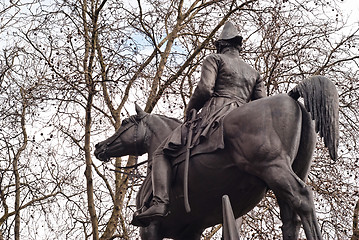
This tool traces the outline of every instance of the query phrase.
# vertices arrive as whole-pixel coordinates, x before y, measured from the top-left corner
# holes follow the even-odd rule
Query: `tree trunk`
[[[23,137],[23,141],[22,145],[18,150],[13,160],[13,170],[15,178],[15,204],[14,202],[15,216],[14,237],[15,240],[19,240],[20,238],[20,177],[18,168],[18,164],[20,157],[21,153],[26,149],[27,143],[27,134],[25,126],[25,118],[27,103],[25,90],[21,89],[22,102],[21,123],[22,133]]]
[[[358,225],[359,215],[359,200],[358,200],[354,209],[353,220],[353,234],[351,238],[351,240],[359,240],[359,229]]]

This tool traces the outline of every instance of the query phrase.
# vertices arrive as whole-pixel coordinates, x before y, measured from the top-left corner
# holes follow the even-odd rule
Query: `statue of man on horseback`
[[[306,185],[318,133],[322,138],[329,151],[329,157],[335,161],[338,157],[339,129],[339,99],[335,84],[325,76],[311,76],[301,81],[287,94],[277,94],[266,98],[263,84],[257,72],[239,58],[242,40],[232,23],[226,23],[220,38],[216,43],[218,53],[208,56],[203,63],[201,79],[188,105],[186,122],[182,124],[176,119],[156,114],[148,114],[136,105],[136,114],[124,120],[121,126],[114,135],[96,145],[95,156],[102,161],[108,161],[112,157],[121,157],[127,155],[140,155],[147,153],[152,162],[152,172],[147,175],[137,195],[135,212],[132,224],[140,227],[141,238],[147,240],[168,238],[199,240],[204,229],[223,222],[221,203],[223,194],[231,198],[234,216],[237,218],[247,213],[259,203],[269,189],[275,194],[280,211],[283,240],[298,239],[301,224],[308,239],[323,240],[316,216],[314,203],[310,186]],[[299,102],[297,98],[303,98],[304,105]],[[196,110],[200,110],[199,115],[193,114]]]
[[[219,39],[215,42],[217,53],[209,55],[203,62],[201,74],[201,78],[188,104],[186,112],[186,120],[190,119],[190,113],[192,109],[201,110],[196,119],[196,128],[192,139],[187,138],[185,129],[186,124],[183,124],[179,127],[158,147],[153,156],[152,170],[153,204],[150,208],[141,213],[135,213],[133,223],[140,226],[144,226],[148,225],[150,221],[164,217],[168,215],[169,197],[172,164],[169,156],[175,157],[179,148],[183,148],[186,141],[191,141],[196,145],[205,145],[200,150],[207,151],[213,151],[220,148],[224,148],[222,118],[232,110],[250,101],[265,97],[266,95],[263,83],[258,72],[246,63],[240,59],[239,54],[242,47],[242,38],[238,33],[232,22],[227,22],[224,27]]]

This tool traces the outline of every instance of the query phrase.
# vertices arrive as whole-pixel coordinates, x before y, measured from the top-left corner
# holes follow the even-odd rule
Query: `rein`
[[[131,177],[142,178],[143,178],[147,177],[136,173],[133,173],[133,171],[137,172],[137,168],[142,165],[149,162],[149,160],[145,160],[147,161],[143,161],[143,162],[128,166],[123,166],[125,167],[120,166],[115,168],[124,169],[129,169],[134,168],[134,170],[132,170],[132,171],[128,173],[123,171],[114,169],[110,169],[110,171],[116,172],[120,173],[125,174]]]
[[[118,166],[115,168],[126,169],[137,168],[142,165],[149,162],[149,160],[145,160],[145,161],[132,165],[128,166],[122,166],[124,167],[120,166]],[[114,170],[110,169],[113,171],[117,171],[118,170]]]

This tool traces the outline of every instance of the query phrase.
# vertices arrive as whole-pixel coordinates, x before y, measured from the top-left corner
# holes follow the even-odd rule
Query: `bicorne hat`
[[[233,24],[231,23],[233,22],[226,22],[223,28],[222,33],[221,32],[219,39],[214,43],[216,43],[221,40],[230,40],[234,42],[236,44],[242,45],[242,36],[240,36],[237,30]]]

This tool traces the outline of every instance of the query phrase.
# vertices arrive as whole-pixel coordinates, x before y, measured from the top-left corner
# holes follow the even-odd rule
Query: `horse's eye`
[[[129,122],[128,119],[124,119],[121,124],[121,125],[125,125]]]

